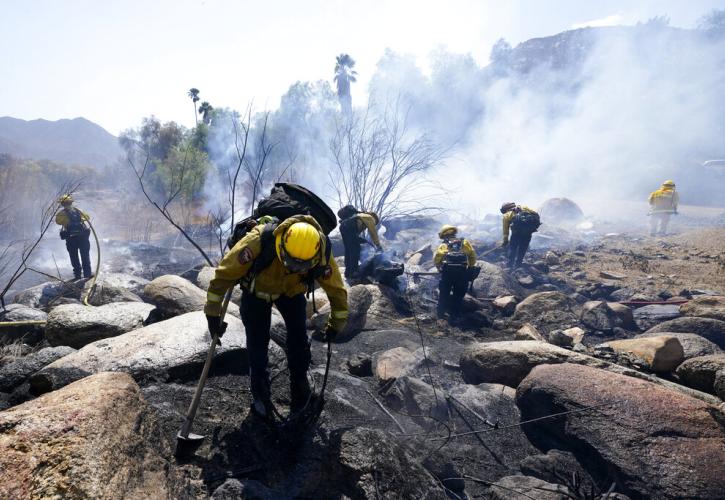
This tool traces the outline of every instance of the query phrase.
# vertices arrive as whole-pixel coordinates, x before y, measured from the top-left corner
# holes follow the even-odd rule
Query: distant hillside
[[[0,117],[0,153],[8,153],[15,157],[40,160],[44,159],[67,164],[77,164],[98,167],[114,164],[123,153],[118,144],[117,138],[98,125],[84,118],[66,119],[51,121],[41,119],[28,121],[9,117]]]

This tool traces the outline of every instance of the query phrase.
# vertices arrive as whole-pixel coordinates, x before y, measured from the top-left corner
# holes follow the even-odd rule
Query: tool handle
[[[195,392],[187,413],[186,417],[179,434],[183,438],[187,438],[191,429],[200,401],[203,390],[215,353],[216,347],[219,342],[219,338],[213,334],[207,356]],[[223,303],[221,313],[221,320],[223,320],[233,291],[233,287],[226,292]]]

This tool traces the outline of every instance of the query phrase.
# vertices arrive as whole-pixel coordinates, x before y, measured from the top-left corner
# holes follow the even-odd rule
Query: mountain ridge
[[[68,164],[77,164],[102,168],[115,164],[123,154],[116,137],[97,124],[83,117],[55,120],[55,121],[43,119],[25,120],[4,115],[0,120],[0,152],[24,159],[45,160]]]

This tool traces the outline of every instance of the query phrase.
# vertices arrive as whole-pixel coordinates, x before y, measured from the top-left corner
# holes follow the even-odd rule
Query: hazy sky
[[[429,53],[442,46],[454,52],[471,53],[479,63],[486,64],[492,43],[503,36],[514,45],[522,41],[586,25],[634,24],[657,15],[668,15],[673,26],[694,27],[699,17],[714,8],[725,8],[725,0],[538,0],[369,0],[304,0],[233,1],[229,0],[108,0],[0,0],[0,83],[2,91],[0,114],[26,119],[86,117],[115,133],[140,123],[141,117],[151,115],[193,126],[193,108],[186,92],[191,86],[201,89],[201,97],[215,105],[242,109],[251,98],[258,108],[275,108],[289,85],[298,80],[331,80],[335,55],[347,51],[358,61],[359,82],[353,86],[353,102],[363,100],[368,81],[386,47],[416,56],[424,67]]]

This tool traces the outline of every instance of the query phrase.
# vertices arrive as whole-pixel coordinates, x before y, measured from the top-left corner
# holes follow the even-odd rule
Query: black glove
[[[211,335],[216,337],[221,338],[226,331],[227,323],[222,321],[220,317],[214,316],[206,315],[208,323],[208,328]]]
[[[333,342],[336,337],[338,333],[332,326],[328,325],[327,325],[323,335],[323,341],[326,342]]]

